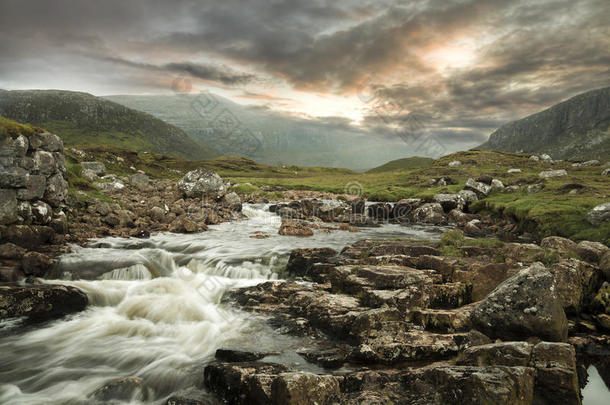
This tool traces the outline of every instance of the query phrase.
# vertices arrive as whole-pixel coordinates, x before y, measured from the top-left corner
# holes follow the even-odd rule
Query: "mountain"
[[[431,158],[421,157],[410,157],[408,158],[398,159],[386,163],[382,165],[369,170],[365,173],[378,173],[396,170],[407,170],[432,166],[435,160]]]
[[[475,149],[494,150],[513,152],[546,153],[555,159],[573,160],[599,158],[607,158],[610,154],[610,86],[578,95],[543,111],[504,125],[490,135],[489,140]]]
[[[43,128],[60,136],[66,145],[102,145],[119,147],[136,151],[146,151],[171,155],[187,159],[202,159],[219,156],[215,150],[195,141],[182,130],[148,114],[134,110],[108,100],[86,93],[56,90],[36,90],[14,91],[0,90],[0,115],[21,122],[32,124]]]
[[[305,119],[274,111],[264,107],[257,107],[238,104],[220,96],[207,92],[196,94],[156,95],[124,95],[108,96],[104,98],[134,109],[148,113],[182,129],[196,141],[211,145],[223,155],[243,156],[270,165],[288,165],[336,167],[346,167],[357,170],[364,170],[413,153],[413,148],[398,137],[391,139],[368,135],[338,120],[328,119]]]

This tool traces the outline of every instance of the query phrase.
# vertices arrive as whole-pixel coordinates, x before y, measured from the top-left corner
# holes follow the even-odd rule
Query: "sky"
[[[0,89],[50,88],[83,91],[98,95],[127,94],[164,94],[209,91],[240,103],[335,126],[377,137],[408,137],[413,133],[424,134],[454,151],[480,145],[494,129],[507,122],[541,110],[584,91],[608,86],[610,81],[610,3],[606,0],[421,0],[407,1],[353,0],[212,0],[208,1],[112,0],[0,0]]]

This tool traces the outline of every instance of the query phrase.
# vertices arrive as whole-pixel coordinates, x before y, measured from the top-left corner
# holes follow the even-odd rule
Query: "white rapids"
[[[93,241],[89,247],[73,247],[73,253],[61,256],[58,279],[46,282],[74,285],[87,293],[90,303],[84,312],[38,325],[23,324],[18,321],[0,323],[0,404],[79,404],[92,403],[88,395],[108,381],[119,377],[136,376],[143,380],[148,390],[147,398],[123,403],[163,403],[172,394],[191,387],[200,386],[204,368],[221,346],[248,350],[280,350],[303,344],[296,339],[276,334],[260,319],[238,310],[221,301],[224,294],[230,289],[282,278],[289,253],[293,248],[326,246],[339,249],[362,238],[408,237],[432,239],[439,237],[440,228],[386,224],[377,228],[364,228],[358,233],[345,232],[317,233],[310,239],[277,235],[281,219],[267,211],[268,205],[246,205],[243,210],[247,220],[210,226],[208,232],[186,235],[165,233],[146,239],[105,238]],[[272,235],[266,239],[253,239],[248,236],[257,231]]]

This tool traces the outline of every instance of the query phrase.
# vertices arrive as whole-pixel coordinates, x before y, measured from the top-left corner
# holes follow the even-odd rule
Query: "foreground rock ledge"
[[[47,284],[27,285],[26,286],[5,284],[0,286],[0,319],[24,316],[37,321],[42,321],[59,317],[84,310],[88,303],[88,299],[86,294],[77,288],[71,286]]]

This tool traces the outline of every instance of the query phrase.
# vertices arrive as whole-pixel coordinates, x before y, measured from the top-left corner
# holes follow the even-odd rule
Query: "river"
[[[433,239],[439,236],[440,228],[386,224],[376,228],[363,228],[357,234],[339,230],[331,233],[316,232],[313,237],[303,238],[277,235],[281,218],[268,212],[265,204],[245,204],[243,211],[248,219],[211,226],[207,232],[186,235],[164,233],[145,239],[106,238],[93,241],[88,248],[73,246],[73,252],[60,257],[59,279],[47,282],[73,285],[88,293],[90,304],[84,312],[38,325],[21,324],[19,320],[0,323],[0,404],[89,404],[88,395],[110,379],[127,376],[137,376],[143,379],[148,390],[146,401],[130,402],[161,404],[172,394],[200,385],[204,366],[211,361],[217,348],[282,352],[283,360],[298,368],[315,372],[317,367],[306,364],[295,352],[308,344],[296,338],[277,334],[261,319],[236,309],[221,301],[224,294],[230,289],[282,278],[290,251],[298,247],[330,247],[339,249],[360,239],[406,237]],[[259,231],[271,235],[265,239],[250,238],[251,233]]]

